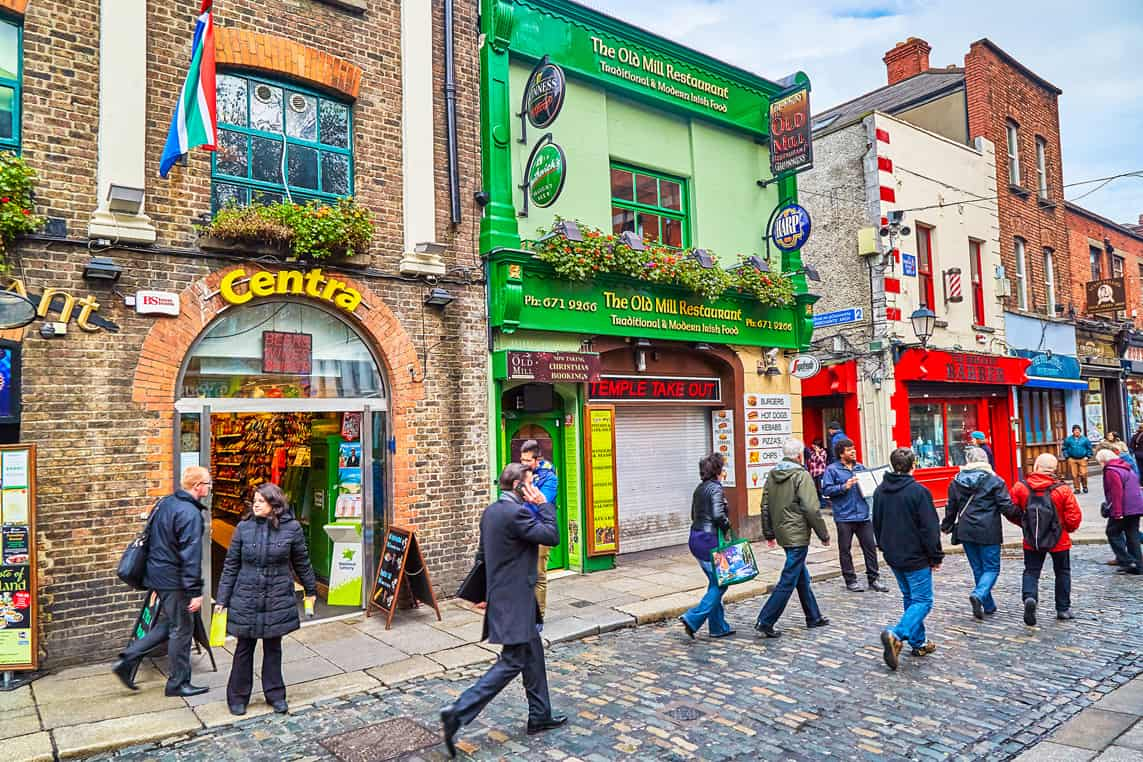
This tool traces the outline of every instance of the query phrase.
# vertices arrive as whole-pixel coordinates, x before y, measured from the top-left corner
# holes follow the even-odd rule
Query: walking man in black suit
[[[492,699],[521,673],[529,705],[527,731],[530,735],[558,727],[567,721],[566,715],[552,715],[547,681],[543,647],[537,627],[541,620],[534,590],[537,579],[538,546],[558,546],[559,538],[554,507],[531,482],[531,472],[519,463],[509,463],[498,480],[501,491],[498,501],[486,508],[481,520],[480,554],[484,559],[487,584],[487,606],[485,612],[483,639],[503,646],[499,659],[477,683],[462,694],[454,704],[441,710],[443,738],[450,757],[455,757],[455,736],[461,726],[469,724]],[[524,503],[539,506],[535,514]]]

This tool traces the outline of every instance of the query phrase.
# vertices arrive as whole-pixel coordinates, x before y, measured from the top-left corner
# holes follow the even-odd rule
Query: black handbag
[[[149,536],[150,526],[158,504],[156,503],[149,515],[143,530],[128,544],[121,557],[117,569],[117,575],[121,581],[133,589],[138,590],[146,589],[144,582],[148,555]]]
[[[487,590],[486,568],[483,559],[477,559],[457,590],[456,597],[475,604],[486,602]]]

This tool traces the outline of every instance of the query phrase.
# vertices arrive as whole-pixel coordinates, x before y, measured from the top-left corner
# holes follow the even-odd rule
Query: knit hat
[[[986,436],[983,432],[979,431],[975,431],[971,433],[971,438],[975,440],[984,441],[986,440]]]

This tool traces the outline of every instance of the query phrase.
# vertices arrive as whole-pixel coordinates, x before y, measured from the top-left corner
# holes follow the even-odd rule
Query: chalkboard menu
[[[0,671],[15,670],[35,670],[38,665],[37,631],[38,611],[37,588],[37,562],[35,548],[35,445],[12,445],[0,447]]]
[[[400,527],[391,527],[385,534],[385,540],[367,609],[367,616],[371,615],[373,607],[381,610],[386,616],[386,629],[390,628],[402,585],[407,585],[413,599],[433,606],[440,621],[441,617],[432,588],[428,570],[421,553],[414,532]]]

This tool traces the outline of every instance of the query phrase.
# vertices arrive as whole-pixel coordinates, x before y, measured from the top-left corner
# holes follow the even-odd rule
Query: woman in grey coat
[[[253,655],[258,639],[263,642],[262,688],[265,700],[280,714],[288,710],[281,667],[282,637],[301,626],[294,591],[294,573],[301,582],[308,599],[316,597],[316,579],[310,563],[303,529],[293,516],[282,491],[276,484],[264,483],[256,489],[251,508],[235,530],[226,558],[216,600],[216,611],[228,609],[227,632],[238,639],[227,689],[227,701],[232,715],[244,715],[253,688]]]

